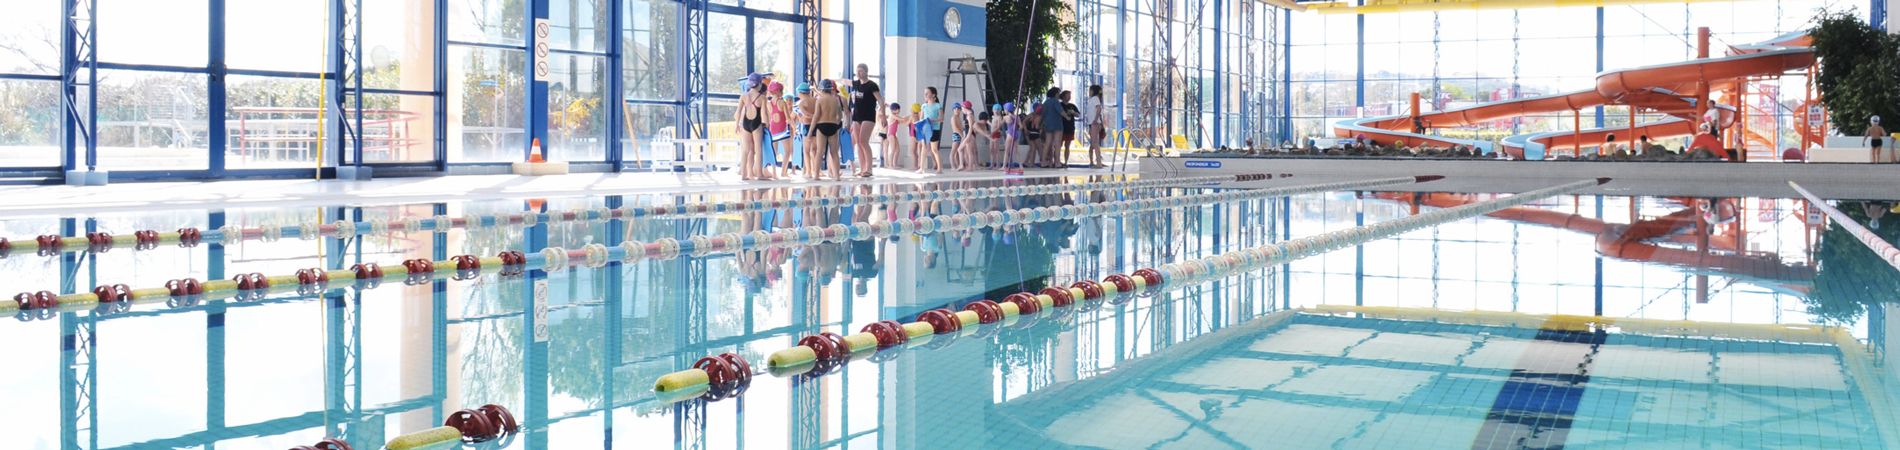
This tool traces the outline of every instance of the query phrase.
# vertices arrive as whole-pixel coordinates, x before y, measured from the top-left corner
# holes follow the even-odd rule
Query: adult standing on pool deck
[[[1039,162],[1039,167],[1055,167],[1054,149],[1060,147],[1065,121],[1064,106],[1061,96],[1062,92],[1060,88],[1052,87],[1046,93],[1041,113],[1042,117],[1040,123],[1044,138],[1043,148],[1044,153]]]
[[[1105,136],[1105,124],[1102,100],[1102,85],[1096,84],[1089,87],[1088,94],[1084,98],[1080,107],[1082,125],[1089,141],[1089,163],[1091,168],[1102,168],[1101,143]]]
[[[879,106],[883,104],[879,85],[868,78],[868,65],[860,63],[855,68],[855,77],[850,86],[852,94],[850,125],[852,134],[861,137],[853,143],[858,154],[867,156],[873,154],[866,137],[874,135],[880,111]],[[893,168],[893,161],[883,161],[885,168]],[[865,161],[868,167],[870,161]]]
[[[1080,115],[1080,108],[1073,101],[1073,91],[1064,90],[1061,96],[1064,117],[1062,141],[1056,146],[1060,156],[1059,160],[1062,166],[1067,167],[1069,160],[1069,152],[1067,146],[1074,141],[1077,133],[1077,120]]]
[[[821,83],[812,108],[812,129],[813,137],[818,140],[816,156],[824,161],[829,175],[832,179],[839,179],[840,171],[839,135],[843,127],[842,119],[845,100],[838,95],[835,82],[826,78]],[[818,161],[809,161],[814,169],[814,179],[823,179],[815,174]]]

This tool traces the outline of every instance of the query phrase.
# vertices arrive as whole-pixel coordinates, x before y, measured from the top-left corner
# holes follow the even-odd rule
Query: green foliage
[[[1079,31],[1067,2],[1056,0],[989,0],[987,16],[987,56],[996,97],[1011,101],[1018,96],[1019,82],[1022,95],[1031,95],[1042,92],[1053,84],[1055,71],[1054,44],[1068,41]],[[1035,43],[1029,47],[1027,59],[1024,52],[1026,42]],[[1029,26],[1034,16],[1034,28]]]
[[[1864,314],[1867,308],[1894,301],[1900,294],[1900,273],[1887,263],[1838,223],[1831,223],[1822,236],[1816,253],[1817,269],[1813,289],[1805,300],[1808,312],[1826,323],[1854,323]],[[1878,227],[1871,230],[1883,240],[1890,243],[1900,243],[1900,214],[1885,213],[1878,220],[1869,220],[1869,207],[1885,209],[1888,204],[1883,202],[1843,201],[1837,203],[1837,208],[1857,222],[1863,224],[1878,222]]]
[[[1900,36],[1891,35],[1860,20],[1849,12],[1822,12],[1810,32],[1814,40],[1814,50],[1820,62],[1820,71],[1816,81],[1834,126],[1845,133],[1856,134],[1868,124],[1870,116],[1877,115],[1889,118],[1900,118],[1900,61]]]

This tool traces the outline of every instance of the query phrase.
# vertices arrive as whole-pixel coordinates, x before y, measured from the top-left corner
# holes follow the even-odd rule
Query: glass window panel
[[[1681,4],[1651,4],[1649,5],[1632,5],[1605,7],[1604,16],[1604,36],[1622,36],[1682,34],[1686,24],[1686,8]]]
[[[1324,47],[1327,54],[1325,61],[1326,80],[1351,80],[1357,77],[1358,64],[1357,57],[1351,45],[1331,45]]]
[[[1480,39],[1511,39],[1517,31],[1513,26],[1518,11],[1505,9],[1486,9],[1476,11],[1475,38]]]
[[[795,2],[782,0],[743,0],[743,6],[750,9],[760,10],[784,13],[793,13],[794,5]],[[826,5],[820,8],[828,11],[821,11],[821,14],[828,12],[832,15],[836,15],[838,13],[828,10],[834,10],[837,8],[831,8]]]
[[[1364,46],[1365,60],[1365,75],[1367,79],[1390,79],[1401,78],[1403,70],[1408,68],[1402,66],[1405,59],[1400,56],[1400,45],[1391,43],[1377,44],[1368,43]]]
[[[554,55],[552,64],[553,81],[549,83],[549,124],[547,149],[560,160],[581,161],[605,161],[607,110],[603,110],[606,69],[606,58],[592,56]]]
[[[1355,83],[1350,81],[1325,82],[1326,97],[1325,101],[1326,107],[1325,116],[1332,117],[1352,117],[1356,115],[1356,95],[1357,89]]]
[[[6,111],[0,114],[0,167],[48,167],[61,165],[62,160],[59,129],[64,116],[60,96],[60,83],[53,81],[15,80],[0,80],[0,111]]]
[[[317,79],[231,76],[227,78],[225,115],[226,135],[226,167],[243,169],[266,168],[309,168],[315,165],[318,150],[320,85]],[[366,123],[371,113],[366,111]]]
[[[208,59],[208,0],[99,0],[97,7],[97,28],[103,36],[117,36],[122,38],[105,37],[99,40],[98,59],[104,62],[202,67],[206,66]]]
[[[707,57],[710,65],[709,88],[711,92],[736,94],[740,92],[739,81],[751,73],[747,60],[746,18],[739,16],[713,13],[709,15],[710,34],[707,45]]]
[[[1310,13],[1294,13],[1292,17],[1292,24],[1290,30],[1291,38],[1290,42],[1294,45],[1317,45],[1325,43],[1325,30],[1326,22],[1323,15]]]
[[[882,33],[883,13],[881,2],[854,1],[850,2],[852,23],[851,44],[852,65],[860,63],[876,66],[881,64],[884,38]],[[1113,36],[1115,31],[1112,13],[1113,8],[1104,8],[1100,28],[1101,34],[1100,48],[1103,53],[1114,52]],[[873,70],[873,75],[877,75],[880,70]]]
[[[435,90],[434,81],[434,1],[409,0],[405,1],[368,1],[363,4],[364,80],[365,87],[431,92]]]
[[[633,0],[628,6],[627,28],[624,35],[623,53],[624,87],[629,98],[652,99],[674,99],[679,95],[677,69],[683,60],[678,57],[679,26],[677,12],[678,4],[669,0]]]
[[[797,56],[794,52],[794,44],[802,39],[796,32],[796,27],[792,23],[766,19],[754,19],[753,67],[755,72],[778,74],[781,81],[795,79],[793,68]],[[821,34],[825,34],[824,41],[834,43],[842,43],[842,28],[821,27]],[[820,75],[831,77],[840,76],[842,71],[832,67],[821,66]],[[840,65],[842,60],[839,52],[822,52],[829,53],[830,59],[839,61],[831,65]],[[830,35],[829,31],[837,33],[836,38]]]
[[[1480,23],[1476,11],[1467,11],[1447,10],[1438,13],[1439,27],[1439,40],[1444,41],[1464,41],[1477,39],[1480,32]],[[1498,23],[1491,23],[1492,26]]]
[[[208,162],[206,89],[207,81],[205,75],[111,70],[101,70],[100,74],[98,124],[99,167],[111,170],[171,170],[206,169]]]
[[[1398,50],[1399,62],[1399,70],[1404,75],[1398,78],[1431,78],[1441,62],[1435,58],[1435,53],[1432,43],[1428,41],[1420,42],[1401,43]],[[1369,55],[1367,64],[1371,64]]]
[[[1522,77],[1571,76],[1586,75],[1595,73],[1595,40],[1591,38],[1565,38],[1561,39],[1544,39],[1533,41],[1527,40],[1523,42],[1524,47],[1520,53],[1520,69]]]
[[[422,95],[364,94],[364,161],[372,163],[391,162],[426,162],[434,160],[435,144],[434,116],[435,112],[435,97]]]
[[[1513,76],[1515,51],[1513,41],[1503,40],[1485,40],[1475,42],[1475,53],[1469,61],[1475,65],[1470,68],[1475,69],[1475,74],[1479,76],[1496,77],[1508,77]],[[1447,59],[1460,58],[1463,56],[1451,52]],[[1462,69],[1457,73],[1465,73]]]
[[[1605,38],[1605,68],[1610,70],[1683,61],[1694,57],[1694,48],[1686,44],[1680,36],[1670,35],[1646,35],[1644,36],[1614,36]]]
[[[1323,15],[1326,26],[1324,43],[1333,44],[1347,44],[1357,42],[1357,22],[1354,15],[1346,14],[1329,14]]]
[[[448,111],[459,112],[450,115],[449,128],[448,154],[451,162],[509,162],[522,160],[526,143],[524,110],[525,52],[517,50],[451,46],[450,57],[450,87]]]
[[[231,0],[226,3],[225,23],[227,36],[225,40],[227,63],[231,68],[287,71],[318,72],[323,70],[327,30],[326,21],[316,19],[325,17],[328,2],[321,0]],[[287,17],[310,18],[310,20],[283,20]]]
[[[61,23],[59,2],[50,1],[13,2],[6,6],[7,14],[0,14],[0,73],[55,74],[59,72],[59,60]]]
[[[1399,14],[1369,14],[1364,17],[1365,32],[1363,41],[1368,44],[1381,43],[1392,43],[1415,38],[1404,34],[1403,23]],[[1338,44],[1347,43],[1352,41],[1330,41],[1329,44]],[[1425,37],[1429,40],[1429,33]]]
[[[845,51],[844,24],[826,22],[818,27],[824,35],[824,51],[819,52],[820,60],[817,74],[831,77],[848,78],[853,76],[852,71],[844,65]],[[780,63],[777,65],[787,68],[785,72],[775,72],[787,75],[778,77],[780,81],[798,79],[790,75],[791,61],[797,59],[797,55],[791,52],[792,47],[789,40],[781,40],[784,50],[777,50]],[[770,42],[759,42],[760,51],[773,47]],[[869,65],[872,61],[853,59],[852,63],[864,63]],[[855,56],[859,58],[867,58],[868,56]],[[1069,55],[1074,56],[1073,51]]]
[[[1323,80],[1326,55],[1325,51],[1327,47],[1321,46],[1295,46],[1290,48],[1288,63],[1292,65],[1292,80]]]
[[[525,2],[517,0],[448,0],[449,5],[448,18],[450,40],[514,45],[523,45],[525,37]]]
[[[555,49],[597,52],[607,52],[607,39],[613,34],[609,28],[609,17],[611,13],[611,2],[619,0],[549,0],[550,46]]]
[[[623,143],[623,159],[627,161],[670,161],[675,159],[676,146],[662,144],[678,136],[676,132],[679,118],[679,108],[671,105],[633,104],[629,103],[624,105]]]
[[[1512,54],[1507,46],[1504,52],[1480,57],[1482,53],[1478,53],[1478,43],[1474,41],[1449,41],[1439,43],[1437,64],[1440,77],[1476,77],[1480,66],[1487,65],[1504,65],[1504,71],[1508,73]]]
[[[1593,7],[1566,7],[1562,8],[1536,8],[1519,10],[1519,37],[1526,39],[1570,37],[1593,37],[1595,33],[1595,12]],[[1593,20],[1582,20],[1587,17]]]

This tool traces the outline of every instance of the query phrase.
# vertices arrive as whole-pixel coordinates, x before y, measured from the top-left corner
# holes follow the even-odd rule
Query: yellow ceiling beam
[[[1341,1],[1321,3],[1305,3],[1303,10],[1329,14],[1367,14],[1494,9],[1530,9],[1537,8],[1614,6],[1652,4],[1677,4],[1722,1],[1726,0],[1368,0],[1361,6],[1349,1]]]

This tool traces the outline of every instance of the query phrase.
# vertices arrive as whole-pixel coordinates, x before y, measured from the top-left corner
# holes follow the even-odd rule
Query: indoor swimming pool
[[[1431,192],[1431,178],[1349,179],[1275,175],[1166,178],[1111,175],[711,190],[704,192],[281,207],[122,209],[91,216],[0,216],[7,316],[0,324],[3,449],[290,448],[335,438],[364,450],[438,427],[461,410],[500,404],[520,426],[470,448],[919,448],[1900,448],[1898,358],[1886,353],[1900,275],[1845,227],[1790,190],[1784,198],[1625,197],[1578,193],[1602,180],[1558,181],[1518,194]],[[1834,199],[1829,203],[1889,243],[1900,240],[1900,213],[1893,203]],[[721,380],[723,361],[704,366],[712,381],[673,390],[664,380],[728,352],[746,363],[739,381]]]

